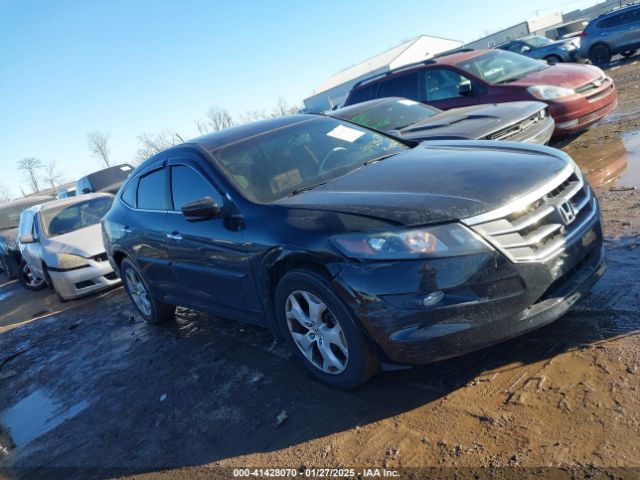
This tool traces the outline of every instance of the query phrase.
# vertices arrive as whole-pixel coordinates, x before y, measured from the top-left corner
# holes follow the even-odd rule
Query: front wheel
[[[280,281],[276,289],[275,300],[276,313],[281,328],[297,359],[315,379],[334,388],[347,389],[355,388],[361,385],[379,370],[379,360],[357,323],[358,321],[343,302],[333,291],[330,285],[322,276],[307,270],[293,270],[285,275]]]
[[[604,45],[597,45],[592,47],[589,53],[589,58],[594,65],[601,66],[606,65],[610,62],[611,58],[611,53],[608,47]]]
[[[148,285],[138,267],[129,259],[125,258],[122,262],[120,268],[121,276],[126,291],[138,312],[143,318],[147,322],[151,324],[160,324],[175,319],[175,305],[170,305],[159,301],[153,298],[150,292]]]
[[[18,271],[18,279],[21,285],[26,289],[32,291],[36,291],[44,289],[47,285],[44,278],[40,278],[34,273],[26,262],[22,261],[20,264]]]
[[[553,65],[557,64],[558,63],[562,63],[562,59],[559,56],[555,55],[551,55],[545,58],[548,64]]]

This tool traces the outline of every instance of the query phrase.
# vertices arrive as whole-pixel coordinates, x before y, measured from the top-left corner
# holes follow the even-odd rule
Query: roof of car
[[[628,9],[636,8],[640,7],[640,2],[634,2],[628,4],[617,7],[600,15],[592,20],[592,22],[599,19],[613,15],[621,13],[621,11]]]
[[[113,197],[113,195],[106,193],[90,193],[61,199],[55,199],[49,202],[41,204],[31,207],[32,210],[37,211],[46,211],[57,208],[78,203],[95,198],[108,197]]]
[[[352,91],[356,90],[359,87],[389,76],[402,72],[406,72],[426,66],[443,65],[453,65],[466,60],[477,57],[493,50],[490,49],[461,49],[459,52],[455,52],[441,56],[437,56],[429,60],[407,65],[390,71],[381,73],[360,81],[353,87]]]
[[[176,145],[173,149],[187,145],[198,145],[207,150],[213,150],[229,144],[244,140],[248,138],[281,128],[286,126],[311,120],[319,116],[311,114],[296,114],[253,122],[225,129],[186,141],[184,144]]]
[[[0,210],[4,208],[12,208],[18,206],[29,204],[36,202],[46,202],[50,200],[54,200],[56,197],[48,196],[34,196],[36,195],[8,202],[9,203],[0,204]]]

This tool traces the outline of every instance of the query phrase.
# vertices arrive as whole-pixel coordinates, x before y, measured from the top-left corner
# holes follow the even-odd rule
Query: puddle
[[[16,447],[20,447],[51,430],[67,420],[75,416],[89,406],[88,402],[82,401],[68,408],[63,407],[45,392],[41,390],[36,390],[0,415],[0,419],[9,432]]]
[[[634,132],[611,138],[598,145],[593,145],[588,148],[577,149],[570,152],[572,157],[580,167],[592,186],[596,187],[606,185],[619,188],[640,187],[640,132]]]

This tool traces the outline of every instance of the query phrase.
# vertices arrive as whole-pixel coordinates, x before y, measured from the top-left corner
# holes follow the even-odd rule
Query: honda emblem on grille
[[[570,201],[567,201],[562,203],[556,207],[558,213],[564,225],[568,225],[572,223],[575,219],[578,213],[574,206]]]

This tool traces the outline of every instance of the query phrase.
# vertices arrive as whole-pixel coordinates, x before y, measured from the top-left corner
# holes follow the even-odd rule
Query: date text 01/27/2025
[[[235,468],[233,471],[233,477],[239,478],[246,477],[253,477],[290,478],[294,478],[299,476],[303,478],[346,478],[351,477],[374,478],[391,478],[400,476],[399,471],[383,468],[365,468],[361,470],[357,470],[352,468],[305,468],[301,469],[287,468]]]

